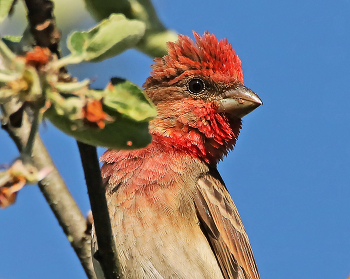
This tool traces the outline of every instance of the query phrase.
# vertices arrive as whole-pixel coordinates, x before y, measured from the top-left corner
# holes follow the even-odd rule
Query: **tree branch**
[[[98,253],[96,258],[99,262],[102,268],[105,278],[110,279],[121,278],[121,271],[111,227],[109,215],[105,193],[105,189],[102,184],[102,180],[97,154],[96,147],[77,141],[85,176],[94,222],[98,246]]]
[[[106,279],[110,279],[121,278],[120,268],[110,222],[108,209],[105,194],[105,190],[102,186],[102,180],[95,147],[78,142],[78,145],[83,166],[93,215],[98,245],[98,258]],[[58,43],[60,39],[60,34],[56,27],[54,18],[52,13],[53,9],[53,3],[48,0],[25,0],[28,10],[28,19],[30,24],[30,28],[37,45],[41,47],[47,47],[60,58],[60,55],[58,47]],[[77,211],[81,214],[72,198],[71,203],[64,207],[65,211],[69,208],[69,212]],[[55,198],[57,193],[55,191],[44,194],[50,205],[56,205],[47,198]],[[87,270],[88,277],[91,266],[91,251],[89,255],[85,255],[90,264]],[[72,227],[65,228],[65,221],[61,225],[65,229],[79,230],[80,226],[76,228]],[[75,215],[69,217],[77,224],[79,220],[75,220],[79,217]],[[42,185],[44,189],[52,183],[50,180],[48,184],[45,183]],[[58,219],[63,217],[61,213],[56,215]],[[39,169],[43,165],[36,161]],[[33,156],[36,150],[36,146],[34,143]],[[72,246],[75,243],[73,238]],[[66,233],[70,234],[68,231]]]
[[[59,43],[61,36],[60,31],[57,29],[53,15],[53,11],[54,5],[52,1],[46,0],[24,0],[28,10],[28,19],[30,26],[30,31],[34,38],[37,45],[41,47],[48,47],[52,53],[55,53],[60,58],[59,47]]]
[[[46,149],[37,132],[36,125],[38,115],[35,114],[34,124],[28,120],[28,115],[24,111],[22,124],[18,129],[10,125],[9,116],[19,109],[13,99],[12,101],[0,107],[4,116],[2,123],[2,128],[6,130],[17,146],[20,152],[31,152],[33,165],[39,170],[45,167],[50,167],[54,170],[38,184],[40,189],[47,201],[59,223],[76,253],[89,279],[95,279],[96,277],[92,264],[91,255],[91,237],[87,229],[87,222],[65,184]],[[28,19],[31,32],[37,45],[41,47],[47,47],[53,53],[60,57],[59,49],[60,33],[57,29],[53,15],[53,3],[48,0],[24,0],[28,9]],[[30,142],[28,146],[28,138]]]
[[[32,161],[35,167],[39,170],[45,167],[50,167],[54,170],[38,184],[40,189],[72,246],[76,253],[88,277],[92,279],[96,278],[93,268],[91,258],[91,247],[90,245],[91,239],[90,235],[86,233],[87,224],[85,219],[70,193],[46,149],[38,134],[37,134],[34,141],[32,156]],[[3,120],[2,127],[14,141],[19,151],[22,152],[27,143],[28,137],[30,133],[31,127],[27,114],[24,112],[21,128],[12,128],[8,122],[8,117],[18,108],[13,101],[2,106]]]

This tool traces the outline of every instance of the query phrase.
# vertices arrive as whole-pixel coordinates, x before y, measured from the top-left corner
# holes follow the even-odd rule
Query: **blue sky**
[[[215,34],[219,38],[227,37],[242,60],[245,84],[260,96],[265,104],[244,118],[242,131],[234,151],[219,164],[219,169],[237,206],[248,233],[262,278],[276,279],[345,278],[350,274],[350,147],[349,79],[350,51],[350,1],[313,1],[309,0],[281,1],[202,1],[198,0],[184,1],[155,0],[155,5],[160,17],[167,27],[190,36],[193,29],[201,34],[207,30]],[[29,186],[21,191],[15,205],[0,212],[0,279],[65,278],[86,278],[75,255],[37,186]],[[41,134],[57,166],[85,215],[89,208],[83,176],[75,142],[50,125],[41,128]],[[87,64],[82,67],[71,67],[72,73],[80,78],[96,78],[95,87],[103,87],[111,76],[121,76],[141,85],[150,73],[151,59],[133,50],[120,56],[98,64]],[[5,132],[0,130],[0,163],[9,162],[19,154]],[[71,19],[80,29],[93,26],[93,21],[84,13]],[[66,24],[64,15],[56,14],[59,23]],[[13,20],[4,27],[13,32]]]

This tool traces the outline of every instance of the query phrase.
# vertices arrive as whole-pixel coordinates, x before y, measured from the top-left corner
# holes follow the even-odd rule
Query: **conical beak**
[[[249,113],[261,105],[262,105],[261,99],[251,90],[243,85],[239,85],[233,89],[227,90],[224,94],[224,98],[220,101],[219,105],[218,112],[224,112],[228,114],[233,117],[241,118]]]

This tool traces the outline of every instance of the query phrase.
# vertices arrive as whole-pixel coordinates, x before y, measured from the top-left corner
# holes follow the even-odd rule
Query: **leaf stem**
[[[37,132],[33,141],[31,161],[39,171],[45,167],[49,167],[53,169],[45,178],[38,183],[40,189],[68,239],[70,239],[70,243],[77,255],[86,274],[89,279],[96,279],[92,264],[91,257],[90,235],[86,233],[87,225],[84,217],[59,173],[50,156],[42,141]],[[3,116],[1,126],[9,135],[12,139],[21,153],[28,142],[28,135],[30,134],[31,126],[25,111],[24,113],[21,128],[13,128],[6,120],[12,113],[18,109],[18,106],[13,99],[12,101],[0,106]]]
[[[41,121],[42,115],[40,112],[40,107],[35,107],[34,110],[33,120],[32,122],[30,131],[27,142],[23,150],[21,155],[22,155],[24,161],[25,161],[31,158],[32,153],[35,139],[35,137],[38,131],[39,125]]]
[[[57,70],[68,65],[73,64],[77,64],[82,62],[84,60],[79,56],[75,56],[71,54],[62,58],[51,63],[51,66],[53,70]]]

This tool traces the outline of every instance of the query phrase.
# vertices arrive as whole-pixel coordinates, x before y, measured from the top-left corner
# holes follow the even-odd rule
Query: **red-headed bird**
[[[149,130],[153,138],[152,143],[143,149],[128,151],[107,150],[101,158],[103,162],[102,175],[107,184],[106,193],[113,231],[124,278],[182,278],[209,279],[224,278],[255,279],[260,278],[250,244],[239,214],[216,168],[217,162],[222,159],[235,144],[241,127],[241,118],[262,104],[258,96],[243,85],[243,75],[240,60],[226,39],[218,41],[213,34],[206,33],[201,37],[194,31],[195,43],[187,36],[180,35],[178,41],[168,43],[168,55],[154,60],[153,71],[144,84],[145,92],[157,107],[158,116],[150,122]]]

